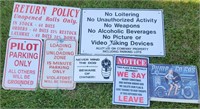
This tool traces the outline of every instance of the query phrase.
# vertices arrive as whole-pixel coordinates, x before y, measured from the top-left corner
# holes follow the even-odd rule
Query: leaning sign
[[[146,10],[120,9],[83,9],[82,14],[81,38],[80,51],[81,54],[130,54],[135,55],[156,56],[165,56],[164,23],[163,18],[163,14],[162,10]]]
[[[10,29],[9,36],[19,37],[20,36],[29,37],[33,37],[45,39],[58,39],[62,38],[70,40],[68,39],[74,39],[78,40],[79,28],[80,16],[81,12],[80,8],[68,7],[58,6],[42,5],[38,4],[20,3],[15,2],[14,4],[12,17]]]
[[[38,80],[40,69],[40,65],[42,50],[42,41],[39,39],[18,38],[9,38],[7,42],[7,47],[5,61],[3,78],[3,82],[2,85],[4,89],[21,90],[35,90],[38,84]]]

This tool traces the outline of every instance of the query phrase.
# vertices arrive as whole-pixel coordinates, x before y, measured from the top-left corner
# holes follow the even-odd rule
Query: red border
[[[44,58],[42,65],[42,70],[41,74],[42,76],[40,82],[40,88],[43,89],[66,89],[71,90],[75,89],[76,85],[76,84],[73,80],[73,77],[72,79],[73,83],[74,82],[72,87],[44,87],[43,84],[43,79],[44,75],[43,77],[44,73],[44,70],[45,58],[46,60],[45,56],[46,52],[45,54],[46,48],[46,42],[49,40],[59,41],[57,40],[59,39],[46,39],[44,43],[44,52],[43,50],[44,54],[43,60]],[[76,39],[74,40],[63,40],[66,41],[75,41],[75,54],[77,54],[77,40]]]
[[[9,38],[7,41],[6,55],[4,67],[3,80],[2,86],[4,89],[19,90],[35,90],[37,88],[39,75],[40,69],[41,55],[42,51],[41,53],[42,49],[42,41],[40,39],[35,39],[29,38],[31,39],[27,38]],[[12,39],[21,40],[36,40],[37,41],[38,40],[40,43],[40,50],[38,62],[38,72],[37,76],[36,87],[34,88],[20,88],[6,87],[4,83],[5,83],[5,79],[6,75],[5,77],[6,73],[7,66],[8,62],[7,64],[8,60],[7,62],[8,58],[8,56],[7,56],[9,51],[8,47],[9,48],[10,39],[11,41]]]

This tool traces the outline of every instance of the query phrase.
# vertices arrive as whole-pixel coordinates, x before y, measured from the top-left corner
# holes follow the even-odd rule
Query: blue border
[[[115,104],[123,105],[123,104],[131,106],[140,106],[149,107],[150,106],[150,102],[149,87],[149,83],[148,78],[149,80],[148,68],[149,64],[148,66],[149,62],[149,58],[145,57],[147,58],[143,57],[136,57],[132,56],[134,57],[128,56],[114,56],[114,66],[115,64],[114,69],[114,76],[113,81],[114,79],[113,84],[113,93],[112,97],[113,95],[112,103]],[[115,94],[116,80],[116,64],[117,66],[116,62],[116,58],[118,57],[133,58],[142,59],[146,59],[148,62],[147,67],[144,68],[147,68],[147,104],[143,104],[131,103],[115,102]],[[118,65],[121,66],[127,66],[125,65]],[[138,67],[137,65],[136,67]]]

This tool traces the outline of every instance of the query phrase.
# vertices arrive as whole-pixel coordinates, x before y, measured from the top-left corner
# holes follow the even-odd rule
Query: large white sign
[[[149,92],[148,71],[147,71],[149,60],[148,62],[148,58],[137,57],[123,56],[116,56],[115,59],[115,73],[113,87],[113,104],[124,105],[138,106],[142,106],[146,107],[150,106],[150,96],[148,90]]]
[[[81,12],[80,8],[68,7],[55,6],[43,5],[36,4],[20,3],[15,2],[14,4],[12,17],[10,29],[9,36],[13,36],[17,37],[22,36],[31,37],[35,37],[45,39],[58,39],[62,38],[69,40],[74,39],[78,40],[79,28],[80,16]]]
[[[82,14],[81,37],[80,53],[83,54],[124,54],[152,56],[165,56],[165,46],[164,33],[163,14],[162,10],[146,10],[120,9],[83,9]]]
[[[39,39],[19,38],[9,38],[7,42],[7,47],[5,61],[3,77],[3,81],[2,85],[4,89],[21,90],[35,90],[38,84],[38,80],[40,69],[41,63],[40,65],[42,50],[42,41]]]
[[[81,55],[76,55],[74,61],[75,61],[74,80],[76,82],[94,82],[109,83],[113,82],[113,56],[103,56]]]
[[[42,68],[40,87],[43,89],[66,89],[70,90],[74,89],[76,84],[75,83],[73,80],[74,55],[76,54],[77,50],[77,44],[76,40],[57,40],[47,39],[49,40],[45,40],[44,47],[43,70]]]

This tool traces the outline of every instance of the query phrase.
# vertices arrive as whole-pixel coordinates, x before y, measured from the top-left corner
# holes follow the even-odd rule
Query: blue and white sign
[[[150,81],[150,88],[151,100],[154,101],[172,102],[189,103],[198,103],[200,102],[199,93],[198,75],[196,66],[190,65],[179,65],[159,64],[151,64],[149,65]]]

